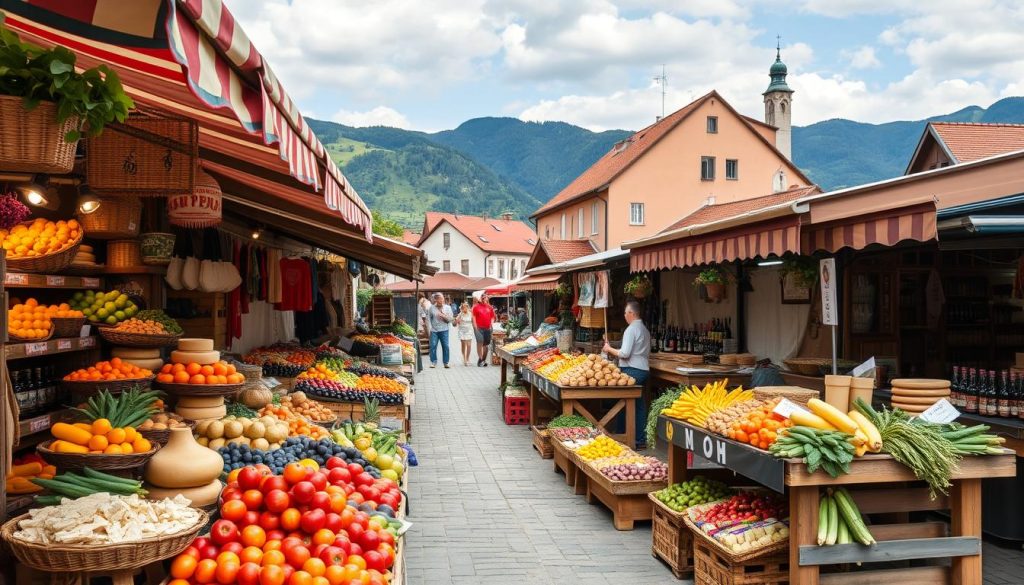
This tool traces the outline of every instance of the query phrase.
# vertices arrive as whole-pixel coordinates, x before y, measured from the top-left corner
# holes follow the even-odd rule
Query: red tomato
[[[386,570],[385,563],[385,558],[380,553],[375,550],[369,550],[363,554],[368,569],[376,570],[382,572]]]
[[[267,511],[278,513],[285,511],[290,506],[290,497],[286,491],[277,489],[265,493],[264,501]]]
[[[360,511],[355,511],[354,522],[360,524],[364,529],[368,526],[369,516],[366,512]]]
[[[341,458],[336,456],[332,456],[326,461],[325,466],[327,469],[332,470],[336,468],[344,467],[346,464],[345,460]]]
[[[219,552],[218,547],[212,544],[208,544],[201,549],[200,550],[200,560],[207,559],[215,559]]]
[[[268,511],[265,511],[260,514],[258,523],[264,530],[269,531],[280,528],[280,518],[279,514]]]
[[[365,527],[357,522],[354,521],[346,530],[350,538],[350,540],[356,543],[361,542],[362,535],[365,531]]]
[[[256,563],[249,562],[241,565],[237,574],[236,578],[239,585],[259,585],[259,578],[261,570],[260,565]]]
[[[274,540],[279,541],[283,540],[286,536],[286,533],[281,529],[275,529],[267,531],[267,535],[268,541]]]
[[[325,526],[326,520],[326,513],[321,509],[313,509],[301,515],[300,524],[303,531],[308,534],[313,534]]]
[[[222,504],[220,510],[221,518],[235,522],[242,520],[248,510],[246,505],[241,499],[227,500]]]
[[[366,530],[361,536],[358,542],[365,550],[373,550],[377,548],[381,541],[377,532],[373,530]],[[243,535],[243,543],[244,541],[244,533]]]
[[[327,493],[322,491],[318,491],[313,494],[312,498],[309,503],[310,507],[320,509],[326,512],[331,512],[332,505],[331,502],[331,496]]]
[[[234,541],[226,544],[220,549],[221,553],[228,552],[234,553],[236,555],[240,555],[244,548],[244,546],[240,542]]]
[[[200,559],[200,555],[199,550],[194,543],[184,550],[181,554],[190,556],[194,557],[197,561]]]
[[[287,582],[296,569],[292,565],[286,563],[286,564],[282,565],[282,569],[284,573],[285,582]]]
[[[285,578],[283,568],[277,565],[266,565],[261,568],[259,576],[259,585],[284,585]]]
[[[309,481],[313,484],[317,491],[323,491],[327,487],[328,483],[328,479],[326,474],[321,471],[316,471],[309,477]]]
[[[360,485],[372,485],[375,478],[367,472],[364,471],[359,473],[354,476],[354,482],[357,486]]]
[[[326,513],[325,528],[335,533],[339,532],[343,529],[342,524],[341,516],[339,514],[332,512]]]
[[[237,575],[240,569],[240,565],[236,562],[223,562],[218,564],[215,574],[216,581],[221,585],[231,585],[236,582]]]
[[[236,486],[229,486],[225,487],[221,494],[220,498],[221,502],[225,502],[233,500],[237,500],[241,499],[242,491]]]
[[[317,555],[328,567],[344,564],[347,558],[347,554],[345,550],[338,546],[327,546]]]
[[[213,583],[215,581],[216,577],[217,562],[212,559],[204,559],[199,562],[193,575],[193,579],[198,583],[203,584]]]
[[[248,466],[238,470],[237,480],[241,490],[254,490],[259,489],[261,481],[264,476],[255,466]]]
[[[283,549],[284,554],[288,564],[294,567],[302,567],[305,562],[311,558],[311,552],[306,546],[300,545],[295,545]]]
[[[212,527],[210,532],[212,540],[215,544],[222,545],[236,541],[238,537],[238,532],[237,525],[232,521],[224,519],[220,519],[215,522]]]
[[[329,470],[328,475],[328,481],[333,485],[342,485],[340,484],[351,482],[352,478],[351,472],[345,467],[334,467]]]
[[[265,495],[274,490],[280,490],[283,492],[287,492],[289,488],[288,482],[281,476],[266,476],[261,482],[260,489]]]
[[[242,493],[242,500],[245,504],[248,510],[252,510],[259,511],[263,505],[264,497],[263,493],[257,489],[248,489]]]
[[[347,466],[348,471],[352,474],[353,477],[364,471],[364,469],[361,465],[354,463],[349,463]]]
[[[260,515],[260,512],[249,509],[246,513],[241,521],[238,522],[240,528],[246,526],[258,524]]]
[[[291,497],[296,501],[303,504],[309,503],[312,499],[317,490],[313,483],[308,481],[300,481],[292,486],[291,491]]]
[[[240,539],[242,544],[248,547],[261,547],[266,543],[267,539],[265,530],[257,524],[254,524],[244,527],[240,534]]]

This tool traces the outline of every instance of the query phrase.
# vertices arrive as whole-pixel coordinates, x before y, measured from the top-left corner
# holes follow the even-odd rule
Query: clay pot
[[[166,445],[151,458],[146,466],[144,477],[148,483],[164,488],[190,488],[208,485],[222,473],[224,464],[222,457],[217,452],[200,445],[195,441],[190,428],[170,428],[170,435]]]
[[[707,293],[707,297],[709,300],[717,302],[724,298],[725,294],[725,285],[721,283],[710,283],[704,285]]]

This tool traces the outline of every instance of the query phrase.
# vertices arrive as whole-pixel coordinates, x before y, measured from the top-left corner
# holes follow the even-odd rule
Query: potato
[[[197,443],[205,447],[208,446],[210,440],[206,437],[205,436],[201,436],[196,439]]]
[[[608,383],[605,379],[601,378],[603,379],[598,380],[597,385],[601,387],[604,387],[608,385]]]
[[[225,423],[218,421],[211,421],[203,434],[211,439],[216,439],[220,438],[224,436],[224,431]]]
[[[148,430],[152,429],[154,422],[148,419],[142,423],[138,428],[138,430]]]
[[[265,451],[269,450],[270,446],[269,442],[265,438],[260,438],[252,439],[251,446],[252,448]]]
[[[225,445],[225,439],[221,438],[217,438],[215,439],[210,439],[207,445],[208,448],[215,450],[219,449]]]
[[[156,423],[154,423],[152,427],[153,430],[165,430],[168,428],[166,423],[160,422]]]
[[[239,438],[243,433],[244,428],[242,422],[234,420],[224,424],[224,436],[229,439]]]

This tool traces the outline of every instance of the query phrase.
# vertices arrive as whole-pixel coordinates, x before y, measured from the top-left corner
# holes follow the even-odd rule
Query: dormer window
[[[478,237],[481,241],[485,243],[489,243],[489,241],[486,237],[482,235],[478,235]]]
[[[492,228],[496,231],[500,232],[502,231],[500,227],[494,224],[490,224]]]
[[[531,246],[535,245],[535,240],[531,239],[526,239],[527,243]]]

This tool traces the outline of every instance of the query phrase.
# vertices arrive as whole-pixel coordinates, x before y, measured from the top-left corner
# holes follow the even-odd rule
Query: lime
[[[121,309],[125,307],[128,301],[124,295],[119,296],[114,302],[115,308]]]
[[[124,309],[123,313],[129,318],[133,317],[137,312],[137,307],[133,305],[130,306]]]
[[[74,301],[79,301],[83,299],[85,295],[82,291],[77,291],[79,292],[74,293],[73,297],[72,297]]]
[[[100,308],[95,312],[95,316],[96,316],[101,319],[105,319],[110,315],[109,311],[105,308]]]
[[[86,318],[91,322],[95,322],[94,323],[99,321],[99,318],[94,314],[90,315]]]
[[[113,325],[117,324],[118,320],[117,319],[114,315],[111,315],[106,318],[106,323]]]
[[[103,306],[103,308],[110,312],[117,310],[117,307],[114,302],[110,301],[107,301]]]
[[[91,308],[86,308],[81,310],[84,316],[88,317],[94,314],[95,311]]]
[[[124,320],[128,317],[124,311],[119,310],[114,313],[114,317],[119,321]]]

